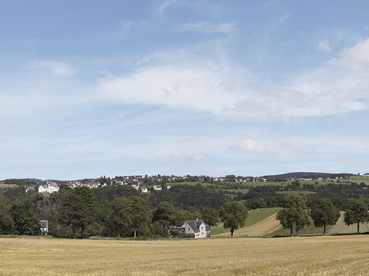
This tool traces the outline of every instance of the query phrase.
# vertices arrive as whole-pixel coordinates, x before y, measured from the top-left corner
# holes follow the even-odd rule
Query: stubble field
[[[16,239],[6,238],[0,239],[0,275],[224,275],[366,275],[369,270],[369,235],[354,236],[300,237],[288,238],[225,238],[198,240],[143,241],[82,240],[34,239]]]

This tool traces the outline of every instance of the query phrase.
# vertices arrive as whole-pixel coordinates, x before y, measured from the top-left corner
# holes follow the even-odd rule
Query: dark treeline
[[[347,211],[351,199],[361,199],[365,204],[369,204],[369,189],[365,183],[348,183],[310,184],[294,181],[286,185],[269,185],[250,187],[247,193],[236,192],[230,193],[225,189],[216,187],[216,185],[176,185],[168,189],[164,188],[160,192],[151,188],[150,193],[142,193],[129,185],[109,185],[91,189],[84,186],[71,189],[68,185],[61,184],[59,192],[48,194],[43,194],[33,191],[26,192],[23,185],[13,188],[3,188],[0,193],[0,234],[12,235],[40,235],[40,220],[49,220],[49,234],[59,237],[77,237],[100,236],[131,237],[142,237],[146,238],[167,237],[170,227],[176,225],[182,225],[186,220],[200,218],[204,219],[212,226],[216,225],[219,220],[218,213],[226,203],[236,201],[240,202],[249,209],[272,207],[285,207],[286,192],[297,191],[305,192],[304,198],[307,208],[314,211],[323,200],[329,200],[337,210]],[[245,188],[241,183],[233,183],[230,189]]]
[[[204,187],[184,185],[158,191],[153,190],[145,195],[129,185],[111,185],[94,189],[79,187],[72,189],[66,185],[61,185],[59,192],[45,195],[34,191],[25,192],[25,188],[21,186],[13,188],[6,188],[0,191],[0,234],[31,235],[40,235],[40,220],[49,220],[49,234],[61,237],[109,236],[128,237],[134,237],[138,236],[149,237],[167,237],[170,226],[183,224],[186,220],[206,217],[211,220],[210,214],[217,214],[217,210],[221,208],[223,204],[232,199],[222,191],[218,191]]]

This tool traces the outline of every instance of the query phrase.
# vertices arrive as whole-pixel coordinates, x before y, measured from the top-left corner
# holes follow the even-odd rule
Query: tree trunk
[[[293,235],[293,227],[291,225],[290,230],[290,237],[294,236]]]
[[[232,227],[230,231],[231,231],[231,236],[233,236],[234,230]]]
[[[359,232],[360,226],[360,224],[359,226],[360,222],[358,222],[357,225],[357,234],[359,234],[360,230]]]
[[[324,227],[323,230],[324,228],[323,232],[323,236],[327,235],[326,234],[326,225],[324,223]]]
[[[134,238],[136,238],[137,229],[134,229]]]

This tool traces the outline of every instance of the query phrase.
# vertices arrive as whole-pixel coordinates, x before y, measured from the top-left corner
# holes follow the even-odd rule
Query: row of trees
[[[9,195],[11,199],[0,193],[0,234],[35,235],[40,232],[39,219],[49,219],[49,233],[55,236],[72,237],[82,237],[96,235],[124,237],[135,237],[139,236],[150,237],[167,237],[171,226],[181,225],[187,220],[202,218],[210,227],[216,226],[221,220],[226,228],[230,228],[231,234],[237,229],[244,225],[247,215],[247,209],[244,204],[238,201],[227,201],[219,210],[209,207],[193,212],[174,207],[172,203],[162,200],[154,209],[150,209],[148,200],[143,195],[129,194],[113,198],[110,202],[97,200],[102,194],[86,187],[78,187],[74,189],[61,188],[60,192],[44,199],[40,194],[25,194],[21,197],[13,190]],[[40,216],[40,211],[48,211],[48,216]]]
[[[307,208],[304,197],[298,195],[287,195],[284,201],[283,208],[277,212],[277,218],[283,227],[290,230],[291,237],[295,231],[296,237],[300,230],[314,222],[315,227],[323,227],[323,235],[325,235],[327,225],[335,225],[340,216],[340,212],[329,199],[321,199],[317,200],[311,209]],[[346,225],[357,224],[357,233],[360,233],[360,223],[367,222],[369,218],[368,208],[363,199],[350,199],[347,204],[346,211],[344,215],[344,221]]]
[[[25,193],[21,187],[4,190],[0,193],[0,234],[34,235],[40,231],[39,224],[39,219],[49,219],[50,234],[57,236],[72,237],[98,235],[124,237],[131,236],[160,237],[166,237],[171,226],[181,225],[187,220],[201,218],[211,226],[215,226],[219,221],[223,222],[224,227],[230,228],[231,236],[237,228],[243,227],[248,213],[247,208],[251,204],[266,204],[270,207],[280,206],[282,209],[278,212],[277,217],[283,227],[289,229],[291,235],[298,232],[306,226],[313,223],[318,227],[323,227],[325,235],[327,225],[335,224],[340,215],[339,210],[346,210],[344,221],[348,225],[357,223],[359,233],[360,222],[368,221],[368,213],[367,202],[363,199],[349,199],[343,205],[341,197],[334,196],[323,198],[324,193],[318,193],[307,198],[297,195],[284,196],[276,193],[276,188],[269,186],[259,187],[250,190],[245,201],[232,199],[223,192],[199,186],[178,186],[171,189],[149,194],[141,194],[131,186],[112,185],[96,189],[90,189],[86,187],[79,187],[72,189],[62,184],[60,191],[47,197],[35,192]],[[348,188],[337,185],[336,189],[329,186],[323,190],[331,196],[334,189],[339,192]],[[364,190],[361,185],[347,185],[355,192]]]

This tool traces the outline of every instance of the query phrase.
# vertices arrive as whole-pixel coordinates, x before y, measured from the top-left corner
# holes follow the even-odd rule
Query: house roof
[[[200,229],[199,228],[202,223],[204,223],[206,227],[206,231],[210,231],[210,229],[208,225],[202,220],[188,220],[190,221],[186,221],[185,224],[187,223],[193,230],[196,233],[200,231]]]
[[[40,220],[40,224],[41,228],[48,228],[48,220]]]

